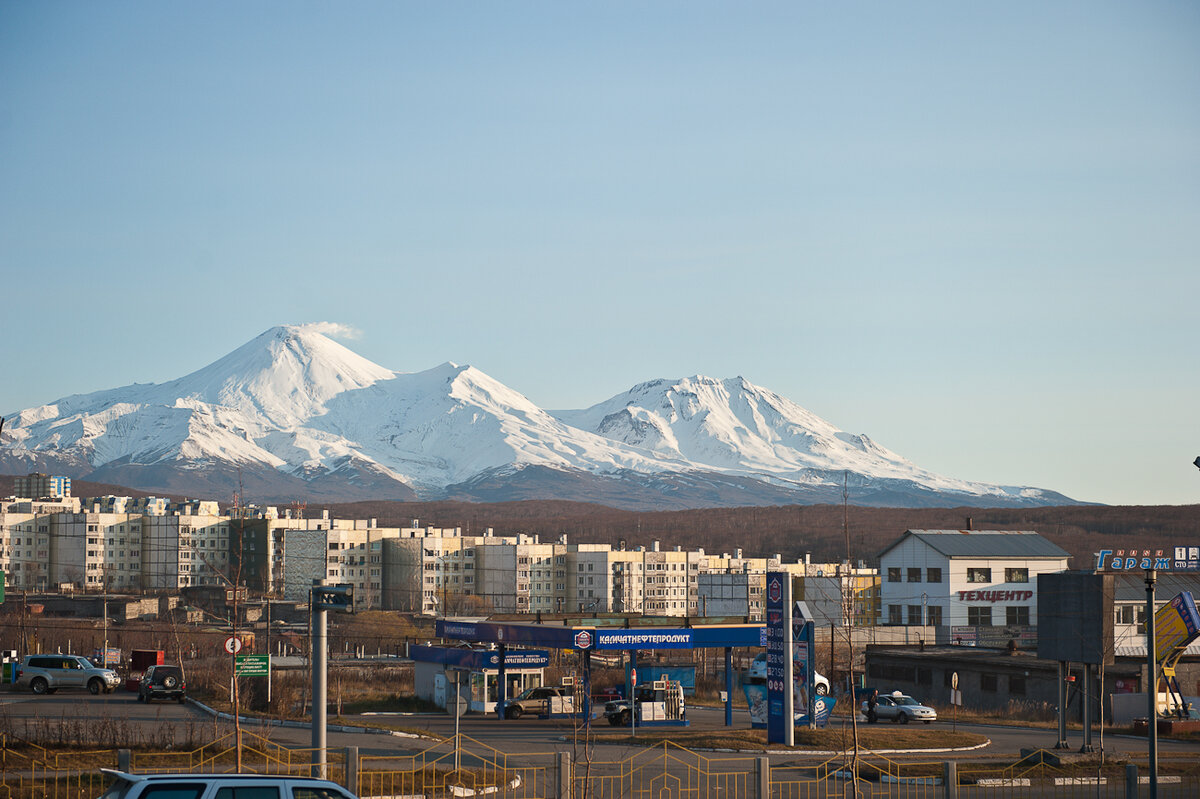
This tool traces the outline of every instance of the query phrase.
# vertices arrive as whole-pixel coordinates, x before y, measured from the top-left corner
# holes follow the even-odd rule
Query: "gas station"
[[[591,719],[591,659],[594,652],[626,652],[630,665],[625,697],[635,696],[638,653],[643,651],[718,648],[724,650],[725,695],[725,726],[733,727],[733,648],[738,647],[763,647],[766,642],[764,624],[754,623],[686,625],[681,627],[657,626],[663,619],[655,619],[645,626],[637,625],[638,619],[616,618],[590,618],[585,625],[578,619],[555,623],[523,623],[446,619],[436,621],[436,635],[440,638],[496,647],[496,708],[502,708],[507,698],[508,681],[505,666],[510,650],[553,649],[578,652],[582,659],[582,675],[583,717]],[[663,719],[654,723],[686,725],[686,720]]]

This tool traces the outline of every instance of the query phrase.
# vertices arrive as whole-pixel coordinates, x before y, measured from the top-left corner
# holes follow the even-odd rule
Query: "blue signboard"
[[[437,637],[486,643],[511,644],[561,649],[592,650],[680,649],[708,647],[742,647],[762,645],[762,626],[756,624],[726,625],[668,628],[619,628],[573,627],[545,624],[521,624],[438,620],[435,625]]]
[[[638,630],[634,629],[606,630],[601,629],[595,631],[595,649],[602,649],[689,649],[693,647],[692,631],[688,629],[654,629]]]
[[[1102,550],[1096,553],[1096,572],[1142,571],[1153,569],[1158,571],[1179,572],[1200,572],[1200,546],[1176,546],[1169,550],[1160,548],[1155,549],[1135,548],[1113,550],[1109,549]]]
[[[423,646],[415,645],[409,648],[409,656],[415,661],[439,663],[448,666],[478,670],[499,668],[500,659],[498,650],[472,650],[453,647]],[[542,668],[549,666],[549,652],[542,650],[507,649],[504,658],[504,668]]]
[[[768,572],[766,576],[766,644],[767,718],[768,742],[792,745],[794,739],[794,722],[792,710],[792,653],[790,649],[790,575],[780,572]]]
[[[813,703],[815,727],[822,728],[826,726],[828,719],[836,703],[836,698],[827,696],[815,696]]]

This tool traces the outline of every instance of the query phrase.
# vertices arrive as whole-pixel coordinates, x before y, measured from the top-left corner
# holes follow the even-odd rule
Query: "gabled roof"
[[[989,558],[1063,559],[1070,557],[1069,553],[1033,531],[918,530],[908,530],[896,541],[878,554],[879,559],[909,538],[916,538],[937,552],[949,558]]]

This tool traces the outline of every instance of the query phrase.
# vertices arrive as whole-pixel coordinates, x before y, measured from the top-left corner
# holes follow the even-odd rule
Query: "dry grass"
[[[985,743],[987,736],[938,728],[917,729],[909,727],[883,728],[859,729],[859,745],[861,749],[878,750],[909,749],[937,749],[967,747]],[[637,730],[636,739],[640,744],[651,745],[668,741],[686,748],[705,749],[728,749],[752,751],[787,749],[781,744],[767,744],[765,730],[686,731],[675,728],[647,728]],[[853,748],[852,731],[839,725],[822,730],[796,729],[794,750],[801,751],[843,751]],[[597,743],[628,743],[631,739],[628,728],[615,732],[595,733]]]

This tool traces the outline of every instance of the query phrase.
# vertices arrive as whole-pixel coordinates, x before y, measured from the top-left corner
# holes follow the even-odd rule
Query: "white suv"
[[[332,782],[315,779],[277,775],[231,774],[131,774],[110,769],[100,769],[116,779],[99,799],[357,799],[352,793]]]

